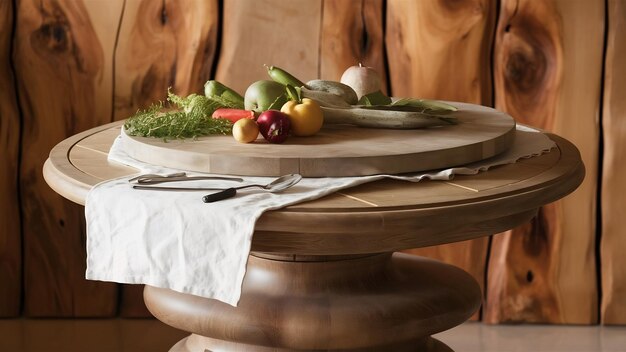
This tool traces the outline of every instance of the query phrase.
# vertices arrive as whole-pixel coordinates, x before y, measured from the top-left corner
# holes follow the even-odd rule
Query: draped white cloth
[[[86,202],[87,236],[87,279],[136,284],[145,284],[214,299],[236,306],[239,300],[256,220],[266,211],[318,198],[345,188],[388,177],[413,182],[424,179],[449,180],[456,174],[471,175],[498,165],[513,163],[520,159],[540,155],[555,147],[555,143],[542,133],[524,126],[518,126],[513,146],[507,151],[493,158],[459,167],[407,175],[382,175],[359,177],[305,178],[293,187],[280,194],[273,194],[253,188],[240,191],[237,197],[205,205],[200,198],[208,192],[167,192],[134,190],[128,181],[132,176],[106,181],[97,185],[89,192]],[[131,158],[123,151],[118,137],[110,151],[108,159],[140,169],[142,173],[166,174],[180,171],[147,164]],[[274,179],[266,177],[244,177],[244,184],[227,181],[203,181],[185,182],[183,186],[230,187],[248,184],[267,184]]]

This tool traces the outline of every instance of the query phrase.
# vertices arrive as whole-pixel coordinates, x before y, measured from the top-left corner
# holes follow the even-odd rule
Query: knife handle
[[[204,203],[210,203],[230,198],[234,197],[238,191],[234,188],[228,188],[221,191],[203,196],[204,197],[202,199]]]

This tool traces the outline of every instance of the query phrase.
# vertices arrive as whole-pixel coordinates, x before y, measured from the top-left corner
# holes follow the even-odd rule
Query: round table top
[[[416,183],[393,180],[382,180],[343,190],[322,198],[267,212],[257,221],[252,247],[253,251],[302,255],[342,255],[393,251],[465,240],[496,233],[512,228],[532,218],[540,206],[558,200],[576,189],[584,177],[584,167],[577,149],[571,142],[553,134],[547,134],[559,147],[541,156],[521,160],[517,163],[496,167],[472,176],[456,176],[452,181],[423,181]],[[84,204],[87,193],[95,184],[117,177],[136,174],[139,170],[106,160],[111,145],[120,132],[122,122],[115,122],[91,129],[66,139],[53,148],[43,170],[46,181],[57,193],[74,202]]]
[[[149,137],[134,137],[122,132],[122,148],[132,158],[151,164],[177,169],[207,173],[252,176],[278,176],[295,173],[300,174],[304,177],[330,177],[404,173],[447,168],[483,160],[504,152],[512,145],[516,132],[516,121],[509,115],[491,108],[473,104],[453,102],[459,110],[450,115],[458,120],[459,124],[419,129],[390,129],[360,128],[348,125],[328,125],[312,137],[291,137],[282,145],[268,143],[261,137],[254,143],[238,143],[231,135],[199,137],[192,142],[185,140],[165,140]]]

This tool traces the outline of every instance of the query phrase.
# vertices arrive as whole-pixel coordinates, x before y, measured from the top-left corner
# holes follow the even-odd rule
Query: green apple
[[[262,80],[255,82],[249,86],[245,93],[244,100],[244,106],[246,110],[253,110],[257,114],[270,109],[280,110],[282,106],[288,101],[285,86],[274,81],[266,80]]]

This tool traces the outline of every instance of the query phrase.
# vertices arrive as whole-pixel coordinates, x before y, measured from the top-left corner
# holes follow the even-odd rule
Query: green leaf
[[[408,106],[413,107],[420,111],[430,113],[446,113],[453,112],[458,110],[457,108],[449,104],[440,101],[434,100],[425,99],[403,98],[393,103],[392,106]]]
[[[367,96],[368,95],[364,95],[358,100],[357,105],[361,105],[364,107],[368,107],[373,105]]]
[[[358,105],[370,106],[377,105],[388,105],[392,103],[391,99],[379,90],[375,92],[362,96],[360,100],[358,101]]]
[[[458,124],[457,118],[452,116],[442,116],[436,113],[425,112],[415,107],[409,106],[380,105],[374,105],[370,106],[359,106],[359,108],[369,110],[399,111],[400,112],[410,112],[417,113],[416,117],[425,118],[431,118],[440,120],[448,124]],[[411,115],[407,115],[407,118],[411,118]]]
[[[280,110],[282,107],[288,100],[287,94],[283,94],[279,96],[275,99],[275,100],[268,108],[267,110]]]
[[[296,101],[298,104],[302,103],[301,93],[301,89],[288,84],[287,86],[286,84],[286,91],[288,96],[290,100]]]

